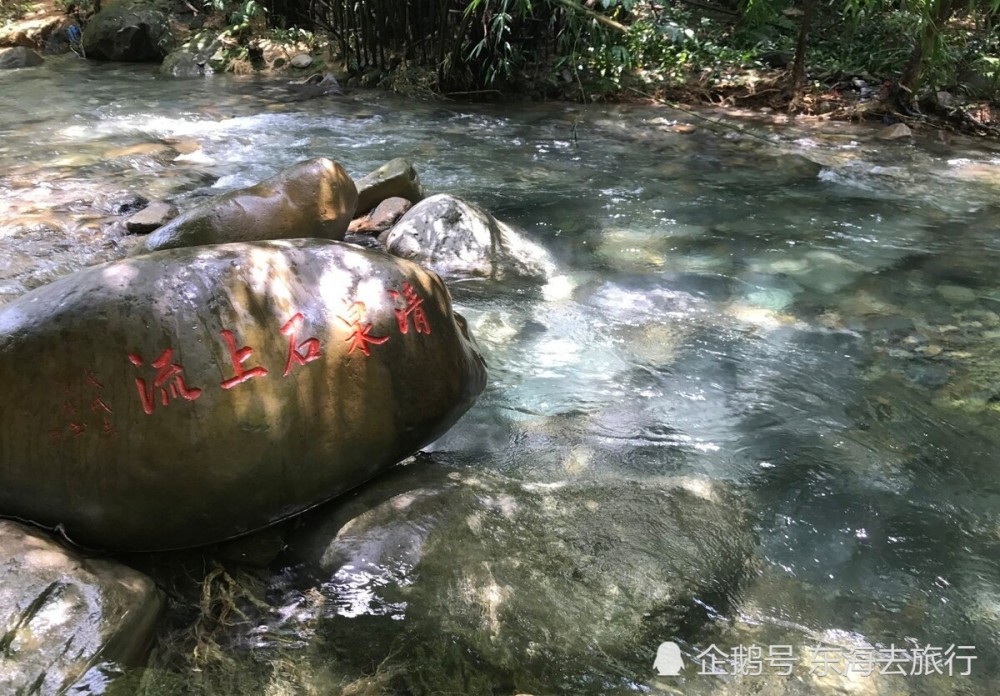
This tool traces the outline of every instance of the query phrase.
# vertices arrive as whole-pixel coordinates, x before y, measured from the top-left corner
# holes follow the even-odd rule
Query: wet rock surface
[[[0,687],[7,694],[41,694],[72,693],[75,684],[86,679],[89,669],[107,669],[112,672],[141,663],[150,646],[157,620],[164,606],[164,597],[149,578],[112,560],[85,557],[31,527],[0,519]]]

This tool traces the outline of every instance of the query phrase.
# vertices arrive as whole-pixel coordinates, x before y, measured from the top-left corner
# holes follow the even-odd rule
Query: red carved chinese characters
[[[424,299],[419,297],[410,283],[404,281],[402,293],[390,290],[390,294],[397,303],[401,297],[405,302],[405,307],[401,308],[397,306],[394,310],[401,334],[407,334],[409,329],[409,321],[412,316],[414,328],[417,333],[430,334],[431,330],[423,306]]]
[[[363,325],[365,310],[365,303],[356,300],[348,309],[347,317],[337,316],[340,320],[352,329],[352,334],[345,340],[350,342],[348,354],[352,353],[356,350],[360,350],[365,356],[370,356],[369,344],[379,345],[384,343],[388,340],[389,336],[371,336],[372,324]]]
[[[86,375],[86,380],[91,389],[96,392],[90,404],[90,408],[91,412],[101,417],[101,437],[108,437],[115,434],[116,431],[110,419],[112,412],[111,408],[100,392],[104,389],[104,385],[98,380],[95,373],[88,371]]]
[[[250,379],[260,376],[265,376],[269,373],[266,368],[259,366],[244,370],[243,363],[250,358],[254,351],[249,347],[237,348],[234,334],[228,330],[222,330],[221,334],[227,345],[236,372],[235,376],[220,383],[221,388],[228,390]]]
[[[281,327],[280,332],[284,335],[289,337],[289,349],[283,376],[289,376],[294,364],[303,365],[321,358],[320,341],[316,338],[308,338],[300,344],[296,344],[297,339],[296,335],[304,321],[304,317],[301,313],[297,313]]]
[[[115,436],[116,430],[111,420],[112,410],[103,393],[104,386],[93,371],[87,370],[85,374],[82,387],[74,388],[70,382],[60,382],[63,392],[63,401],[60,411],[68,420],[65,426],[53,428],[49,431],[52,439],[59,440],[66,436],[79,437],[91,432],[97,433],[103,438]],[[83,404],[89,398],[89,407]],[[88,409],[92,415],[87,415]]]
[[[196,400],[202,393],[201,388],[188,388],[184,382],[183,367],[171,362],[173,352],[172,348],[166,348],[157,359],[152,362],[152,367],[158,370],[151,386],[147,386],[146,380],[136,377],[135,382],[144,412],[148,415],[153,414],[155,407],[155,390],[159,390],[161,404],[166,407],[171,400],[180,397],[190,401]],[[137,367],[145,365],[143,360],[138,354],[128,354],[128,360]]]

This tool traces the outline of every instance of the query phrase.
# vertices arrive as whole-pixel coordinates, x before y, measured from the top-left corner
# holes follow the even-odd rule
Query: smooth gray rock
[[[312,58],[309,54],[301,53],[296,55],[291,59],[290,64],[293,68],[302,69],[309,67],[313,62]]]
[[[444,434],[473,403],[486,384],[485,368],[462,318],[452,313],[450,295],[439,277],[412,263],[331,240],[293,240],[169,250],[94,266],[32,291],[0,309],[0,513],[62,527],[71,538],[89,546],[127,550],[159,550],[213,543],[259,529],[300,512],[364,482]]]
[[[556,264],[547,251],[477,206],[447,194],[438,194],[422,201],[409,210],[395,225],[385,239],[385,247],[390,254],[415,261],[448,278],[465,277],[509,278],[545,281],[557,274]]]
[[[7,69],[13,69],[38,66],[44,63],[44,59],[36,52],[26,47],[20,46],[6,49],[0,49],[0,70]]]
[[[164,605],[164,597],[148,577],[111,560],[88,558],[68,549],[40,531],[11,521],[0,520],[0,692],[7,694],[41,694],[74,693],[71,688],[87,671],[100,663],[135,664],[143,659],[151,641],[156,622]]]

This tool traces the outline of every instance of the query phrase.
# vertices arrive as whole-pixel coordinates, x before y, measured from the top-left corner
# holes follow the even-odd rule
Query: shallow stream
[[[358,177],[399,155],[412,160],[427,190],[468,197],[551,250],[566,277],[546,289],[468,281],[450,286],[490,365],[490,385],[472,411],[424,454],[299,532],[274,570],[265,611],[221,643],[237,680],[222,688],[206,676],[200,693],[553,693],[996,694],[1000,678],[1000,145],[918,133],[912,142],[876,140],[877,125],[779,123],[774,117],[681,112],[659,107],[421,103],[371,91],[302,102],[283,84],[220,75],[197,81],[165,80],[146,67],[92,65],[67,57],[36,69],[0,72],[0,304],[85,265],[123,256],[133,242],[111,223],[135,193],[189,206],[203,197],[259,181],[306,157],[329,155]],[[146,693],[187,693],[194,677],[161,669],[139,676]],[[658,676],[653,664],[662,641],[676,642],[686,664],[680,676]],[[920,655],[950,648],[962,658],[929,670]],[[701,674],[711,644],[728,656],[719,674]],[[815,648],[840,650],[841,662],[821,671]],[[756,645],[772,661],[740,662],[733,656]],[[797,657],[790,678],[779,675],[783,645]],[[695,133],[675,133],[676,120],[695,124]],[[357,514],[349,535],[336,517]],[[864,672],[864,651],[882,662]]]

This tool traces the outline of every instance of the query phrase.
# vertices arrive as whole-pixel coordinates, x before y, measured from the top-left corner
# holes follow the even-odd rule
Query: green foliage
[[[490,85],[509,80],[514,77],[515,73],[523,65],[523,56],[511,43],[513,27],[532,16],[532,0],[471,0],[465,10],[465,17],[482,26],[481,37],[468,51],[467,58],[470,63],[476,64],[485,84]]]
[[[211,0],[213,8],[226,14],[228,18],[227,26],[223,34],[238,38],[243,38],[253,28],[259,24],[259,28],[263,28],[263,22],[266,10],[259,0],[237,0],[233,3],[226,0]]]
[[[278,28],[272,28],[268,30],[266,37],[276,43],[283,44],[305,44],[311,52],[317,45],[317,36],[311,31],[298,27],[290,27],[286,28],[280,27]]]
[[[663,86],[697,80],[700,87],[710,87],[764,66],[758,59],[773,65],[775,53],[790,67],[805,8],[816,8],[805,42],[807,66],[814,80],[829,76],[865,74],[877,80],[898,79],[915,65],[926,85],[951,85],[963,69],[985,77],[997,72],[991,57],[1000,55],[994,15],[1000,8],[1000,0],[903,0],[699,0],[666,3],[658,0],[337,0],[199,0],[226,15],[224,34],[243,48],[260,38],[313,43],[312,35],[295,28],[267,29],[265,8],[270,8],[275,22],[312,12],[317,22],[330,29],[350,70],[377,82],[394,66],[409,65],[437,75],[439,91],[507,90],[521,86],[548,86],[550,92],[590,99],[619,93],[631,86]],[[956,15],[964,21],[948,23]]]
[[[813,65],[823,71],[850,73],[865,73],[882,76],[897,75],[902,71],[913,49],[914,27],[919,26],[920,18],[905,10],[887,12],[875,7],[840,15],[831,15],[826,18],[826,26],[818,26],[812,48],[811,55]]]
[[[751,53],[726,41],[728,28],[707,17],[697,17],[682,7],[673,7],[656,15],[646,12],[634,18],[626,34],[591,27],[585,49],[572,53],[579,71],[592,82],[597,94],[618,92],[632,84],[683,83],[694,71],[704,72],[709,81],[718,76],[722,66],[733,64],[742,65],[749,61]],[[642,10],[641,4],[633,2],[628,9]]]

